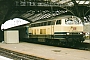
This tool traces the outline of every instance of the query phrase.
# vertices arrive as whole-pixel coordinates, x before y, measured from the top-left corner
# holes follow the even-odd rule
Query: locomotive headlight
[[[67,33],[68,36],[70,33]]]
[[[82,32],[79,34],[84,34]]]

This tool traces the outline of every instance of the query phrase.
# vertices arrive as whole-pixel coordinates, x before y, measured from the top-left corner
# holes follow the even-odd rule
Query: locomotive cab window
[[[69,25],[73,24],[73,20],[68,19],[66,20],[65,21],[66,24],[71,24]]]
[[[67,19],[65,20],[65,24],[70,25],[75,24],[78,25],[76,24],[81,24],[81,21],[79,19],[75,18],[71,19]]]
[[[61,24],[61,20],[57,20],[56,22],[56,26],[58,24]]]

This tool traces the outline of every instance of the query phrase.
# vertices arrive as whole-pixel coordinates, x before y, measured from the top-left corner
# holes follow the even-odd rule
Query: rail
[[[0,46],[0,55],[5,57],[10,58],[14,60],[50,60],[48,59],[43,58],[30,55],[21,53],[19,52],[14,51],[5,49],[6,48],[1,48]]]

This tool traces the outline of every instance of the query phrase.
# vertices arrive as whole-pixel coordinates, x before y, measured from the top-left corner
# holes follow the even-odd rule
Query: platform
[[[90,60],[90,51],[81,50],[75,49],[66,48],[51,46],[37,44],[31,43],[21,42],[17,44],[12,44],[0,43],[0,47],[15,51],[23,53],[32,55],[45,58],[52,60]]]

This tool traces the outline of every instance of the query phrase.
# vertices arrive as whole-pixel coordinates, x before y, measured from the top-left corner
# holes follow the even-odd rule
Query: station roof
[[[34,6],[36,4],[33,4],[33,6],[30,6],[24,5],[25,6],[20,5],[16,6],[17,7],[15,8],[12,7],[16,7],[14,6],[12,5],[15,4],[11,2],[15,1],[13,2],[20,1],[18,0],[9,0],[11,1],[5,0],[0,0],[1,5],[0,3],[0,11],[1,9],[0,14],[1,12],[0,17],[1,21],[0,19],[0,24],[4,23],[6,20],[11,19],[15,17],[19,17],[25,20],[25,19],[29,21],[35,21],[39,19],[45,19],[49,18],[53,16],[55,16],[66,13],[68,12],[64,10],[66,9],[61,9],[64,11],[59,10],[62,8],[65,8],[75,13],[75,11],[76,11],[78,11],[73,9],[81,9],[82,7],[82,9],[86,8],[84,12],[87,10],[90,11],[89,9],[90,9],[89,5],[90,7],[90,0],[63,0],[65,1],[61,0],[51,0],[50,4],[49,2],[44,3],[40,3],[40,2],[38,3],[43,5],[40,5]],[[23,1],[25,0],[19,0],[24,2],[23,4],[26,2]],[[75,7],[74,4],[77,4]],[[78,7],[79,5],[80,7],[81,8]],[[81,11],[80,11],[81,13],[83,12]],[[34,0],[36,1],[38,0]],[[76,13],[77,14],[79,12]],[[47,10],[48,9],[50,10]]]
[[[76,3],[86,5],[90,5],[90,0],[76,0]]]

